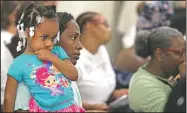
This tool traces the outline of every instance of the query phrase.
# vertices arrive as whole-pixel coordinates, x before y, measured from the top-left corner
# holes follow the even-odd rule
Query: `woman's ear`
[[[87,22],[85,26],[85,29],[91,29],[92,28],[92,24],[89,22]]]

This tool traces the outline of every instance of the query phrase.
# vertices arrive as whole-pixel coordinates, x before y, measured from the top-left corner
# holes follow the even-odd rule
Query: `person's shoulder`
[[[18,56],[14,59],[14,62],[19,62],[23,60],[24,58],[25,60],[26,55],[24,54],[22,54]]]
[[[92,58],[93,56],[86,48],[82,48],[84,49],[80,50],[80,55],[78,60],[76,61],[81,62],[87,61],[85,60],[88,58]]]
[[[64,49],[60,46],[54,46],[52,50],[52,52],[57,54],[62,51],[64,51]]]
[[[101,45],[98,49],[98,53],[96,53],[101,55],[99,56],[101,56],[105,59],[110,59],[108,52],[108,51],[105,45]]]
[[[52,50],[52,54],[53,53],[59,57],[61,58],[59,59],[69,59],[69,57],[64,49],[60,46],[54,46]]]
[[[135,78],[142,78],[147,79],[145,78],[149,79],[153,77],[149,76],[152,75],[144,69],[143,66],[140,66],[138,69],[133,75]]]
[[[90,62],[93,56],[89,51],[84,48],[81,50],[80,51],[80,55],[78,60],[77,61],[77,62],[75,66],[78,70],[82,70],[86,67],[84,66],[88,67],[86,66],[91,66],[92,64]]]
[[[98,51],[105,52],[107,52],[107,47],[106,49],[105,45],[101,45],[98,49]]]
[[[132,76],[131,81],[130,79],[130,83],[138,86],[139,87],[143,87],[147,85],[145,84],[154,85],[155,84],[156,86],[156,81],[157,81],[156,77],[152,77],[154,76],[152,75],[144,69],[143,69],[142,65]]]
[[[89,64],[87,57],[87,55],[83,53],[81,53],[78,60],[77,61],[77,62],[75,66],[75,67],[79,68],[85,65],[85,64]]]
[[[52,50],[52,51],[56,52],[54,51],[60,51],[58,50],[64,51],[64,49],[60,46],[55,45]]]
[[[62,48],[61,46],[57,45],[56,44],[53,48],[53,49],[57,49]]]
[[[20,66],[25,64],[23,63],[29,59],[27,58],[23,55],[22,54],[20,55],[14,59],[13,60],[13,61],[10,66],[9,69],[13,69],[11,68],[15,69],[14,68],[18,69],[19,67],[19,69],[23,66]]]
[[[29,57],[33,55],[22,54],[20,55],[14,59],[8,70],[7,74],[10,76],[11,76],[18,81],[20,82],[24,79],[22,78],[23,76],[23,72],[25,71],[26,67],[26,63],[32,61],[29,59],[33,57]]]

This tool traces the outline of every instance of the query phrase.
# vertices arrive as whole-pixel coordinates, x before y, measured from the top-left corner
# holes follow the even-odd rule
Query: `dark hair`
[[[16,15],[15,24],[17,24],[20,19],[21,16],[24,11],[29,3],[31,2],[29,1],[23,1],[21,2],[20,3],[20,7],[17,12]],[[41,2],[37,1],[31,1],[35,4],[41,4]]]
[[[64,33],[64,31],[66,28],[66,23],[73,19],[74,19],[72,15],[66,12],[57,12],[58,22],[59,20],[59,25],[60,35],[61,35],[63,31]]]
[[[24,49],[23,45],[21,51],[16,51],[16,48],[18,43],[20,39],[18,34],[17,34],[11,39],[11,43],[6,45],[10,51],[14,58],[15,58],[21,54],[25,51],[25,47]],[[21,4],[21,7],[16,16],[17,16],[16,22],[17,24],[21,16],[24,11],[24,8],[25,10],[28,3],[26,0],[25,2]],[[56,8],[53,4],[52,6],[42,6],[47,9],[45,10],[54,10],[52,11],[56,12]]]
[[[169,27],[159,27],[154,29],[149,33],[150,32],[141,31],[137,33],[137,39],[135,43],[136,43],[136,51],[137,55],[142,57],[145,58],[149,56],[153,56],[154,51],[158,48],[165,49],[163,48],[167,48],[171,46],[171,38],[176,38],[180,37],[181,38],[183,37],[181,33],[177,30]],[[143,37],[145,38],[142,38]]]
[[[20,39],[18,34],[17,34],[13,36],[11,40],[11,43],[10,43],[6,45],[13,57],[14,58],[15,58],[24,52],[26,48],[22,47],[21,51],[17,51],[16,49],[19,41]]]
[[[84,13],[83,13],[77,17],[76,21],[80,28],[80,32],[82,33],[83,32],[83,28],[86,23],[90,21],[91,21],[91,20],[95,15],[99,15],[99,13],[95,12],[86,12]]]
[[[13,36],[11,40],[11,43],[10,43],[6,45],[7,47],[10,51],[13,57],[15,58],[24,52],[25,48],[22,47],[21,51],[16,51],[16,48],[18,43],[20,39],[18,34],[17,34]],[[30,2],[31,1],[22,1],[24,2],[20,3],[21,4],[20,7],[17,12],[15,16],[16,16],[15,19],[16,17],[15,22],[17,24],[21,16],[24,11],[24,10]]]
[[[180,8],[176,9],[175,8],[175,12],[171,19],[171,22],[170,27],[178,29],[183,35],[186,33],[186,10],[187,9],[183,8],[178,9]]]
[[[49,19],[57,17],[56,16],[56,6],[52,5],[54,6],[43,6],[44,5],[34,4],[32,1],[26,8],[24,12],[22,13],[24,13],[23,17],[20,21],[20,23],[24,23],[24,29],[27,28],[31,27],[32,26],[36,26],[37,24],[36,20],[36,16],[41,15],[39,16],[43,16],[49,18]],[[50,9],[52,10],[49,10],[49,7],[50,7],[51,7]]]
[[[10,25],[9,16],[11,14],[16,10],[16,7],[17,9],[19,5],[18,1],[4,1],[2,2],[1,11],[1,29],[6,30],[9,25]]]
[[[144,51],[143,47],[144,49],[145,47],[141,45],[147,45],[145,44],[147,40],[147,39],[151,32],[152,31],[146,30],[141,30],[136,33],[135,44],[135,50],[137,55],[143,57],[144,59],[147,55],[148,54]]]

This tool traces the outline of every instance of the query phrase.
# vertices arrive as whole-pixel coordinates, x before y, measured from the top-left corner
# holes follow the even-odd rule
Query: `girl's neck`
[[[27,54],[35,54],[31,48],[30,47],[28,43],[26,46],[26,47],[25,51],[22,53]]]
[[[27,54],[33,54],[34,56],[34,53],[33,52],[29,52],[25,51],[22,53]]]
[[[88,36],[84,35],[79,39],[81,39],[81,43],[85,49],[87,49],[90,53],[94,54],[97,53],[98,49],[101,44],[99,44],[95,37],[87,35]]]

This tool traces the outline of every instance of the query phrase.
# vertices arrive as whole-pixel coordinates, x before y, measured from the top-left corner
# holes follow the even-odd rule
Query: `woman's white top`
[[[78,61],[76,66],[78,70],[79,76],[79,80],[78,78],[77,83],[81,96],[82,100],[92,104],[101,104],[106,102],[109,98],[115,88],[116,84],[116,76],[112,67],[108,53],[105,46],[103,45],[99,47],[97,52],[96,54],[92,54],[87,50],[84,47],[81,51],[80,59]]]
[[[1,104],[5,103],[4,102],[4,95],[5,87],[7,79],[7,75],[8,69],[11,64],[13,61],[13,57],[11,53],[7,47],[5,46],[5,42],[6,44],[10,43],[11,39],[13,36],[12,34],[6,31],[1,31]]]

